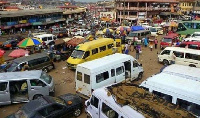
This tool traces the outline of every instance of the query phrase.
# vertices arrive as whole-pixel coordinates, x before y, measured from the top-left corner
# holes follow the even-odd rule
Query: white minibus
[[[159,97],[157,97],[153,95],[149,92],[142,88],[137,85],[133,85],[132,83],[128,84],[129,83],[122,84],[124,83],[119,83],[107,87],[103,87],[95,90],[89,100],[88,99],[85,103],[86,108],[85,109],[87,116],[87,118],[195,118],[195,116],[189,112],[183,109],[182,109],[175,105]]]
[[[200,81],[200,75],[199,77],[200,71],[200,69],[198,68],[191,67],[182,65],[175,64],[171,64],[173,65],[170,65],[166,67],[162,70],[162,73],[165,73],[174,75],[187,78],[187,79],[191,79],[196,81]]]
[[[166,47],[158,56],[158,61],[161,62],[166,65],[169,65],[173,59],[173,52],[175,56],[176,56],[175,61],[176,64],[185,65],[193,67],[197,67],[200,68],[200,50],[189,49],[185,48],[175,47]]]
[[[200,81],[193,80],[189,78],[186,76],[179,76],[167,73],[160,73],[153,76],[142,82],[140,86],[147,90],[148,90],[154,94],[158,95],[158,96],[163,98],[168,101],[178,105],[185,109],[194,113],[195,115],[200,116],[200,90],[199,92]]]
[[[51,34],[42,34],[40,35],[36,35],[35,38],[38,38],[46,43],[47,45],[52,43],[53,41],[57,39],[57,37],[55,35]]]
[[[85,97],[87,98],[91,96],[92,91],[98,88],[109,85],[114,83],[118,83],[123,81],[125,80],[129,81],[127,80],[141,79],[144,71],[142,66],[138,62],[136,59],[129,55],[116,53],[112,55],[106,56],[102,58],[80,64],[79,63],[76,69],[75,81],[76,83],[76,91],[81,97]]]

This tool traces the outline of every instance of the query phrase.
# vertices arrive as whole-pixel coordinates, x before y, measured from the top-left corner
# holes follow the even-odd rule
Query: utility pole
[[[125,27],[125,0],[123,2],[123,8],[124,6],[123,11],[123,24]]]

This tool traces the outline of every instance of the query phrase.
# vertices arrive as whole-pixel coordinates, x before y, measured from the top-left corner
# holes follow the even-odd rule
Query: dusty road
[[[66,65],[64,61],[59,62],[55,63],[56,67],[56,69],[48,73],[54,78],[54,80],[56,85],[55,94],[57,96],[68,93],[75,93],[75,84],[74,80],[75,72],[70,70],[65,67]],[[140,56],[138,61],[141,63],[144,69],[144,75],[142,79],[136,82],[138,84],[152,75],[158,73],[160,69],[163,65],[159,63],[158,62],[157,56],[157,52],[160,52],[160,49],[153,49],[153,51],[150,51],[150,48],[148,48],[142,47],[142,53]],[[14,104],[12,105],[4,106],[0,108],[0,118],[3,118],[12,113],[18,110],[22,104]],[[86,118],[86,115],[83,109],[83,112],[79,118]],[[128,53],[134,57],[135,57],[135,51],[133,52]],[[161,37],[160,35],[158,39],[161,39],[162,35]],[[159,44],[158,47],[160,47]],[[159,41],[160,43],[160,40]]]

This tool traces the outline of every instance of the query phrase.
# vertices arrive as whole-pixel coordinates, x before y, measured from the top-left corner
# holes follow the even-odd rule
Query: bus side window
[[[107,105],[104,103],[102,103],[102,112],[109,118],[118,118],[119,114]]]
[[[170,55],[170,50],[165,50],[160,54],[162,55],[166,54],[164,55]]]
[[[111,77],[114,77],[115,75],[115,69],[111,69]]]
[[[178,105],[183,108],[187,110],[188,106],[190,106],[191,102],[189,102],[185,100],[179,99],[178,97],[177,101],[177,105]]]
[[[200,55],[193,54],[187,53],[186,54],[185,58],[190,59],[196,60],[200,61]]]
[[[96,54],[97,52],[98,54],[98,48],[96,48],[92,50],[92,55]]]
[[[174,55],[177,57],[182,58],[184,58],[184,53],[180,52],[174,51]]]
[[[164,99],[169,102],[172,102],[172,96],[156,91],[153,91],[153,95],[154,94]]]
[[[90,100],[91,105],[97,108],[98,110],[99,99],[94,96],[92,96],[91,101]]]
[[[101,48],[100,46],[100,52],[101,52],[106,50],[106,46],[102,46]]]
[[[84,55],[83,59],[86,59],[89,55],[90,57],[90,51],[86,51]]]
[[[100,83],[100,82],[105,80],[109,78],[109,74],[107,70],[106,72],[101,73],[97,75],[96,76],[96,83]]]

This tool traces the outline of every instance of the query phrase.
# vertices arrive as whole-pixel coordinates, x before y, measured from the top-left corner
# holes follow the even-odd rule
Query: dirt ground
[[[67,68],[66,67],[66,63],[63,61],[59,62],[57,62],[55,63],[56,69],[48,73],[54,78],[54,80],[56,85],[55,88],[55,95],[57,96],[68,93],[75,93],[75,84],[74,80],[75,72],[70,70]],[[158,49],[154,49],[151,52],[149,47],[142,47],[142,53],[141,53],[138,61],[141,63],[144,69],[144,75],[142,79],[136,82],[137,84],[141,83],[141,82],[154,74],[158,73],[163,65],[159,63],[158,64],[157,52],[159,52],[161,51],[159,47],[160,47],[158,44]],[[14,104],[10,105],[4,106],[0,108],[0,118],[3,118],[12,113],[17,111],[23,104]],[[86,115],[83,109],[83,111],[80,117],[78,118],[86,118]],[[135,50],[133,53],[131,50],[129,54],[135,57]],[[157,38],[160,39],[161,39],[162,35]],[[160,44],[160,40],[159,41]],[[8,52],[7,53],[8,55]]]

